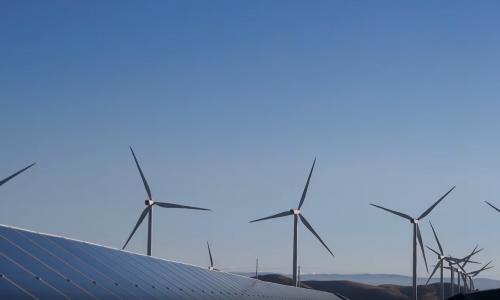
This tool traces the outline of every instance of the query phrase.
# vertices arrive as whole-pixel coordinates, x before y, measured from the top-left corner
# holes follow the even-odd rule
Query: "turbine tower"
[[[36,164],[37,163],[32,163],[32,164],[24,168],[9,176],[1,180],[0,181],[0,186],[1,186],[12,179],[18,175],[22,173]]]
[[[454,186],[431,206],[425,211],[417,218],[414,218],[406,214],[397,211],[391,210],[375,204],[369,204],[378,208],[386,211],[401,217],[408,220],[413,226],[413,263],[412,284],[413,282],[412,299],[417,300],[417,242],[420,246],[421,250],[424,260],[427,271],[428,271],[427,261],[426,260],[424,246],[422,240],[421,233],[419,227],[419,221],[426,217],[446,196],[456,187]]]
[[[303,191],[298,207],[263,218],[257,219],[249,222],[251,223],[270,219],[294,215],[294,222],[293,249],[293,270],[292,272],[293,276],[292,280],[294,285],[297,285],[297,228],[299,217],[300,220],[311,233],[316,237],[332,256],[334,256],[332,252],[316,232],[307,220],[303,215],[300,210],[305,200],[312,173],[316,162],[316,158],[315,158],[309,173],[306,184]]]
[[[125,248],[136,231],[146,216],[148,216],[148,230],[147,251],[147,255],[151,257],[152,231],[152,225],[153,207],[157,206],[165,208],[175,208],[190,209],[197,210],[210,211],[210,209],[201,208],[170,203],[161,202],[153,201],[152,194],[150,188],[141,168],[133,150],[131,146],[130,148],[131,152],[145,188],[147,193],[148,197],[145,201],[146,208],[142,212],[130,235],[122,248],[122,249],[126,249]]]
[[[259,280],[258,279],[258,273],[259,261],[257,257],[256,259],[255,274],[255,279]]]
[[[214,264],[212,255],[210,246],[208,241],[207,240],[207,245],[208,251],[210,262],[210,266],[207,268],[210,270],[219,271],[219,270],[214,268]]]

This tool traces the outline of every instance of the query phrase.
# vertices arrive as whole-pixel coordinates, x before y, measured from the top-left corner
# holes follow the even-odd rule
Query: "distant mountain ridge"
[[[350,281],[377,286],[380,285],[386,285],[411,286],[411,277],[409,276],[393,274],[301,274],[301,281]],[[480,290],[495,289],[500,288],[500,280],[497,280],[485,278],[476,278],[474,281],[476,288]],[[419,277],[418,282],[419,285],[425,285],[427,278]],[[254,277],[255,273],[243,272],[238,274],[250,277]],[[435,283],[439,281],[439,277],[434,277],[429,283]],[[450,283],[450,278],[446,276],[444,280],[446,283]],[[264,272],[260,275],[272,274],[272,272]],[[283,274],[286,276],[291,276],[288,274]],[[456,283],[456,277],[455,279],[455,285]]]

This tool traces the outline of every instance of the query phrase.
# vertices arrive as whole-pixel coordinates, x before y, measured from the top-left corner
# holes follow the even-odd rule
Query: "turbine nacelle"
[[[291,212],[295,215],[299,215],[300,213],[300,209],[291,209],[290,212]]]
[[[419,220],[418,219],[414,219],[409,222],[412,224],[417,224],[418,226]]]
[[[152,200],[146,199],[145,201],[145,205],[148,206],[152,206],[156,203]]]

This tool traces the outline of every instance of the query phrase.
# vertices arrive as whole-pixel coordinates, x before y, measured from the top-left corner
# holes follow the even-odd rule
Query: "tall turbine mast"
[[[259,262],[258,258],[256,258],[256,262],[255,273],[255,278],[258,279],[258,272]]]

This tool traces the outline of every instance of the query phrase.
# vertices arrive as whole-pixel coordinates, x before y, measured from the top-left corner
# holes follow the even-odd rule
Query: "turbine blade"
[[[171,203],[155,202],[153,203],[156,205],[166,208],[174,208],[191,209],[196,210],[211,211],[211,209],[202,208],[190,206],[175,204]]]
[[[330,249],[328,247],[323,241],[310,224],[302,214],[299,214],[299,216],[302,222],[317,238],[328,251],[333,257],[334,255]]]
[[[430,207],[418,218],[419,220],[423,218],[429,214],[445,197],[455,189],[455,187],[454,185],[451,189],[440,198]]]
[[[460,270],[465,273],[466,273],[465,269],[459,264],[456,265],[460,268]]]
[[[494,205],[487,201],[484,202],[487,204],[497,211],[500,212],[500,209],[494,206]]]
[[[477,271],[481,272],[487,269],[488,267],[492,262],[493,261],[490,261],[486,264],[480,269]]]
[[[476,245],[472,252],[470,254],[459,260],[459,262],[464,262],[469,260],[470,258],[483,250],[483,248],[482,248],[478,250],[477,251],[478,245]]]
[[[145,188],[147,192],[148,198],[150,200],[152,200],[152,196],[150,188],[146,179],[141,168],[139,163],[133,150],[132,147],[130,147],[135,163],[138,169],[143,182]]]
[[[438,245],[440,252],[441,255],[444,255],[444,253],[440,242],[438,238],[434,228],[431,222],[429,221],[431,227],[436,241]]]
[[[427,272],[427,273],[429,272],[428,268],[427,259],[426,261],[425,251],[424,247],[420,230],[418,224],[417,225],[417,235],[420,246],[424,260]]]
[[[440,252],[439,254],[437,251],[426,245],[426,249],[427,248],[433,252],[438,256],[440,256]]]
[[[413,221],[413,218],[406,214],[392,210],[388,209],[378,205],[370,203],[372,204],[369,204],[373,206],[389,212],[395,214],[408,220]]]
[[[426,283],[427,286],[429,282],[437,270],[440,266],[441,263],[442,265],[442,261],[440,260],[436,265],[433,271],[429,277]]]
[[[37,163],[34,163],[20,170],[4,179],[0,181],[0,186],[1,186],[18,175],[35,165]]]
[[[210,261],[210,265],[213,269],[214,264],[213,263],[213,258],[211,252],[210,246],[208,242],[207,241],[207,245],[209,254]]]
[[[267,217],[254,220],[253,220],[248,223],[251,223],[265,220],[270,219],[282,217],[290,215],[293,215],[293,212],[289,210],[284,212],[283,212],[273,215]]]
[[[483,248],[480,249],[476,251],[473,251],[471,255],[470,256],[476,255],[478,253],[484,250]],[[476,247],[477,249],[477,246]]]
[[[151,206],[147,206],[142,212],[138,220],[131,233],[126,242],[122,248],[122,250],[125,249],[125,248],[136,231],[146,216],[150,211],[151,210]]]
[[[468,273],[470,274],[474,277],[478,275],[482,272],[489,269],[493,268],[493,266],[487,266],[486,266],[482,268],[473,272]],[[489,265],[490,262],[491,264],[491,260],[488,264]]]
[[[445,258],[447,262],[448,261],[450,263],[455,264],[459,263],[463,261],[463,259],[460,259],[448,256],[448,257]]]
[[[300,209],[303,204],[304,201],[306,196],[307,192],[311,177],[316,161],[316,158],[315,158],[312,165],[307,181],[302,194],[301,199],[299,203],[298,209]]]
[[[464,262],[463,262],[461,266],[459,265],[461,264],[457,264],[463,269],[467,264],[468,263],[470,262],[470,256],[466,258]]]

